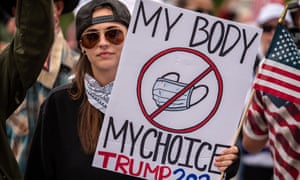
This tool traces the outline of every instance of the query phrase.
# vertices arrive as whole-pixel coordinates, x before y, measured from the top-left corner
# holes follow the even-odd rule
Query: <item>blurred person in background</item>
[[[81,51],[78,49],[76,35],[75,22],[73,21],[67,26],[65,36],[66,36],[66,40],[70,48],[75,51],[79,53]]]
[[[299,50],[300,48],[300,5],[297,0],[294,0],[289,2],[289,6],[290,5],[294,6],[290,9],[292,18],[294,23],[294,27],[290,28],[290,30],[294,37],[295,42]]]
[[[275,3],[271,3],[267,4],[263,7],[262,8],[257,18],[257,24],[263,31],[262,37],[261,40],[261,45],[259,50],[260,56],[260,57],[264,57],[268,50],[275,32],[276,27],[279,19],[284,10],[284,6],[283,4]],[[286,17],[285,15],[285,19],[284,24],[288,26],[288,27],[292,27],[293,25],[293,21],[291,15],[292,14],[288,11]]]
[[[268,142],[265,147],[260,151],[256,153],[249,153],[242,147],[242,151],[241,166],[239,175],[241,180],[273,180],[273,165],[274,167],[272,155],[270,150]],[[269,3],[262,7],[260,11],[256,21],[258,26],[262,29],[261,43],[260,44],[259,53],[256,58],[253,69],[253,75],[255,76],[262,60],[265,56],[268,50],[274,35],[275,31],[278,21],[282,14],[284,10],[284,5],[277,3]],[[284,23],[290,28],[293,24],[290,12],[288,12],[285,17]]]
[[[0,180],[22,180],[23,176],[16,160],[7,140],[6,129],[5,123],[7,119],[21,103],[25,97],[27,89],[34,83],[44,63],[53,42],[54,35],[53,30],[53,15],[52,2],[48,0],[41,0],[33,2],[32,0],[19,0],[15,9],[16,14],[15,18],[16,26],[16,31],[13,38],[5,49],[0,54],[0,105],[0,156]],[[13,1],[5,1],[1,0],[1,7],[4,8]]]
[[[71,75],[73,66],[75,65],[78,54],[70,48],[64,37],[59,21],[60,15],[71,12],[78,4],[78,0],[54,0],[53,15],[55,38],[43,68],[39,75],[37,80],[30,89],[28,89],[25,100],[23,102],[18,108],[8,119],[6,123],[7,133],[9,143],[23,173],[24,173],[26,166],[28,154],[32,138],[36,125],[40,106],[52,88],[70,82],[70,75]],[[10,6],[6,7],[7,12],[13,16],[16,3],[16,1],[8,0],[3,1],[10,1]]]
[[[5,3],[4,5],[0,5],[0,53],[8,45],[16,30],[15,22],[15,18],[14,18],[8,13],[6,11],[3,6],[5,6]]]
[[[287,1],[283,0],[252,0],[248,3],[250,3],[250,7],[252,11],[252,19],[255,23],[257,19],[262,7],[264,7],[266,4],[273,3],[283,4]]]
[[[217,12],[217,16],[221,18],[230,20],[243,23],[249,24],[253,24],[253,20],[252,19],[253,13],[251,7],[251,3],[250,1],[238,0],[223,0]]]
[[[214,15],[215,13],[214,14],[215,9],[215,5],[213,0],[177,0],[175,3],[176,6],[187,9],[202,13],[205,13],[210,15]]]

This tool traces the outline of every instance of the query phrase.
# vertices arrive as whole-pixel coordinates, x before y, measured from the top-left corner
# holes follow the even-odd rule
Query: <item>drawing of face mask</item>
[[[157,78],[156,82],[154,83],[152,91],[153,95],[153,98],[157,106],[159,107],[163,105],[169,100],[173,97],[185,87],[189,84],[179,82],[179,73],[175,73],[171,72],[173,73],[168,73],[161,77],[162,78]],[[205,85],[198,85],[187,90],[183,95],[178,98],[164,110],[171,111],[182,111],[188,109],[192,106],[197,104],[200,102],[207,96],[208,92],[208,87]],[[191,103],[191,98],[194,91],[199,88],[204,89],[204,93],[200,99],[193,103]],[[176,81],[169,79],[165,77],[170,75],[174,75],[178,77]]]

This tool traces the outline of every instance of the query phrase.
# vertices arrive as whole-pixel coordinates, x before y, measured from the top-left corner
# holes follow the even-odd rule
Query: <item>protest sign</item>
[[[252,70],[260,39],[261,31],[257,28],[207,15],[148,0],[137,0],[132,17],[122,54],[114,86],[106,113],[93,162],[93,166],[133,176],[149,179],[217,179],[221,174],[213,164],[214,159],[221,151],[230,146],[235,135],[244,105],[246,95],[251,85]]]

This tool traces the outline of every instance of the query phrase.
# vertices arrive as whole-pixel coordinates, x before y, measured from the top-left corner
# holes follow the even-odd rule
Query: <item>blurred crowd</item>
[[[269,3],[276,3],[283,4],[287,1],[281,0],[153,0],[171,4],[180,7],[200,12],[206,13],[222,18],[253,25],[257,25],[257,17],[261,8],[265,5]],[[76,8],[71,12],[64,14],[60,17],[60,23],[62,27],[63,33],[67,41],[71,48],[77,51],[78,49],[76,44],[75,31],[74,16],[79,8],[85,3],[90,0],[80,0]],[[12,37],[15,31],[15,26],[14,17],[0,6],[0,51],[5,47]],[[135,0],[121,0],[128,5],[129,10],[133,11]]]
[[[26,155],[28,148],[23,144],[29,144],[35,125],[37,117],[38,109],[41,104],[51,89],[55,87],[69,82],[72,77],[72,69],[78,57],[79,50],[77,44],[74,19],[79,8],[89,0],[81,0],[71,7],[71,9],[66,10],[67,5],[60,6],[59,2],[66,2],[61,0],[54,0],[56,13],[54,13],[56,21],[55,31],[57,46],[53,44],[49,59],[49,63],[54,61],[55,57],[61,57],[57,59],[58,70],[54,70],[55,76],[41,72],[36,84],[30,89],[24,102],[9,119],[7,122],[7,131],[10,145],[21,167],[26,165]],[[261,28],[263,33],[261,40],[261,46],[257,48],[259,53],[255,61],[255,65],[253,69],[254,76],[261,60],[265,55],[274,34],[274,31],[284,7],[285,0],[225,0],[221,1],[207,0],[156,0],[164,3],[168,3],[179,7],[242,23],[244,23]],[[241,148],[242,155],[241,158],[241,166],[237,178],[242,180],[253,179],[258,180],[263,179],[265,180],[272,179],[273,171],[273,163],[267,144],[263,151],[256,154],[249,154]],[[9,44],[16,31],[14,6],[9,6],[10,10],[0,5],[0,53]],[[295,40],[300,39],[298,27],[300,27],[300,14],[298,8],[292,9],[286,16],[285,23],[295,35]],[[123,0],[131,12],[133,8],[135,0]],[[28,109],[34,109],[34,113],[30,113]],[[47,64],[45,64],[43,68],[47,68]],[[26,108],[28,112],[24,114]],[[64,46],[60,46],[63,42]]]

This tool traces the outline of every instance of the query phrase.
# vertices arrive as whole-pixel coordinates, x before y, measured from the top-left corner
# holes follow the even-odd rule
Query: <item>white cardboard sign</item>
[[[132,17],[109,104],[106,113],[93,162],[93,166],[133,176],[149,179],[196,179],[200,180],[217,179],[221,174],[213,165],[214,157],[227,147],[232,144],[244,105],[245,98],[252,78],[252,69],[260,40],[261,32],[258,28],[179,8],[170,5],[147,0],[137,0]]]

